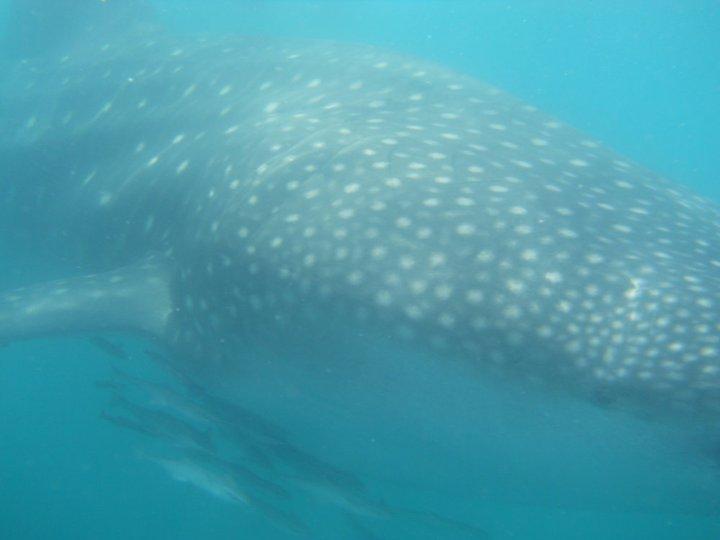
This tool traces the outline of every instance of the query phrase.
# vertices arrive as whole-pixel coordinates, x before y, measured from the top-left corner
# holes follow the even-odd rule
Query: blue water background
[[[512,1],[279,2],[156,1],[162,20],[178,31],[328,38],[378,44],[440,62],[493,83],[594,136],[621,153],[720,202],[720,50],[720,9],[717,1]],[[273,533],[256,517],[171,480],[156,466],[133,458],[136,439],[101,422],[98,415],[107,398],[93,383],[109,374],[109,358],[83,340],[55,339],[16,344],[0,354],[0,539],[273,538]],[[702,540],[720,537],[718,519],[691,516],[620,514],[610,512],[611,500],[607,510],[573,512],[568,510],[479,508],[478,516],[497,539],[598,539],[637,538]],[[17,246],[0,245],[0,284],[3,288],[33,281],[33,258]],[[133,371],[147,371],[138,343],[128,342]]]

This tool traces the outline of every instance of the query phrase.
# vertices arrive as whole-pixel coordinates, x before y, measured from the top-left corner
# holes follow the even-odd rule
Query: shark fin
[[[169,283],[169,274],[164,264],[155,257],[114,271],[43,283],[0,294],[0,343],[51,335],[108,331],[133,331],[160,338],[164,337],[172,310],[172,304]]]

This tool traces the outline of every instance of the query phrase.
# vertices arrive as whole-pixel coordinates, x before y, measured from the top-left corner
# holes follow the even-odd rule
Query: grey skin
[[[697,490],[665,505],[714,512],[720,491],[708,474],[678,473],[659,452],[639,449],[651,427],[614,413],[629,411],[703,434],[702,443],[712,447],[720,410],[720,212],[716,205],[666,181],[553,118],[491,86],[437,65],[368,46],[249,38],[177,38],[136,23],[117,31],[79,34],[77,41],[32,52],[4,68],[0,88],[4,119],[0,126],[0,215],[9,238],[50,262],[55,254],[87,275],[28,287],[0,296],[0,341],[90,330],[134,330],[164,342],[178,371],[297,433],[313,433],[303,443],[348,469],[354,453],[378,477],[391,473],[412,482],[453,473],[479,496],[498,459],[518,476],[505,487],[515,497],[542,475],[526,474],[526,463],[550,470],[517,448],[552,448],[538,455],[562,468],[571,457],[586,496],[604,492],[599,483],[634,505],[660,482],[662,493]],[[614,485],[612,478],[637,474],[636,495]],[[613,469],[623,451],[634,456],[630,471]],[[558,475],[572,483],[572,475],[548,472],[549,501]],[[581,403],[600,404],[611,412],[600,414]],[[564,412],[567,406],[581,409],[581,421]],[[590,431],[583,422],[589,416],[598,420]],[[583,467],[584,455],[594,456],[592,466]],[[414,457],[390,459],[397,451]]]

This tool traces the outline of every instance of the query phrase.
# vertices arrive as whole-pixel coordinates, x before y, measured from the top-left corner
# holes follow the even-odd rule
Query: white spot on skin
[[[523,282],[519,280],[514,279],[510,279],[506,281],[506,286],[509,291],[514,294],[520,294],[525,290],[525,286]]]
[[[270,102],[265,106],[264,111],[267,113],[272,113],[278,109],[279,103],[277,102]]]
[[[186,171],[189,165],[189,162],[190,161],[186,160],[181,163],[178,166],[176,170],[177,173],[180,174]]]
[[[451,328],[454,326],[455,322],[455,318],[452,314],[446,313],[442,313],[438,318],[438,322],[443,326],[447,328]]]
[[[456,234],[463,236],[467,236],[472,235],[475,231],[475,226],[471,224],[467,223],[460,223],[456,228]]]
[[[414,280],[410,282],[410,289],[412,293],[416,295],[420,295],[424,293],[427,289],[427,283],[422,280]]]
[[[611,227],[615,230],[624,234],[628,234],[628,233],[632,232],[632,228],[626,225],[620,224],[616,224]]]
[[[558,234],[566,238],[573,239],[577,238],[578,234],[574,231],[570,229],[563,228],[558,230]]]
[[[404,310],[407,316],[412,319],[417,320],[422,318],[423,314],[422,309],[416,305],[407,305]]]
[[[399,264],[402,269],[407,270],[412,269],[415,265],[415,261],[412,257],[408,256],[404,256],[400,258],[400,260]]]
[[[555,271],[550,271],[552,272],[547,272],[545,275],[545,279],[551,283],[556,284],[560,283],[563,279],[561,274],[560,273]]]
[[[444,254],[440,253],[434,253],[430,255],[430,266],[434,268],[442,265],[445,264],[446,260],[446,256]]]
[[[573,159],[569,161],[570,164],[576,167],[586,167],[589,165],[587,161],[580,159]]]
[[[478,304],[484,301],[484,294],[481,290],[475,289],[469,289],[466,293],[465,297],[467,302],[471,304]]]
[[[538,255],[536,250],[532,249],[525,249],[521,254],[521,258],[526,261],[530,262],[535,261],[538,259]]]
[[[226,85],[219,91],[219,95],[222,96],[226,95],[230,92],[232,88],[231,85]]]
[[[416,234],[417,238],[423,240],[430,238],[432,235],[432,231],[433,230],[428,227],[423,227],[419,229],[418,230]]]
[[[452,294],[452,287],[446,284],[440,284],[435,289],[435,297],[439,300],[445,300],[449,299]]]
[[[476,256],[476,260],[479,262],[484,263],[488,263],[494,260],[495,256],[494,253],[488,250],[484,250],[479,252]]]
[[[392,296],[389,291],[381,290],[375,295],[375,299],[376,303],[380,306],[389,306],[392,302]]]
[[[521,168],[529,169],[533,167],[530,163],[525,161],[519,160],[512,160],[512,162],[516,165]]]
[[[380,259],[385,257],[387,253],[387,249],[381,246],[377,246],[379,247],[374,247],[371,251],[371,255],[373,258]]]

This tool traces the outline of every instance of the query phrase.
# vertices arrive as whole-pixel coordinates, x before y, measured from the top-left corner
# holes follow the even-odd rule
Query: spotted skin
[[[720,214],[717,207],[619,156],[558,121],[492,87],[439,66],[369,47],[319,42],[278,42],[240,38],[182,41],[159,37],[148,40],[109,44],[87,53],[24,62],[6,78],[1,93],[15,105],[0,128],[3,157],[17,174],[3,180],[2,190],[22,213],[15,221],[37,228],[69,250],[92,254],[89,266],[111,268],[151,253],[162,253],[170,266],[174,313],[161,334],[191,363],[237,361],[237,349],[249,343],[298,347],[327,338],[328,321],[342,321],[349,327],[463,362],[477,370],[542,381],[588,397],[717,418],[720,408],[719,340]]]

